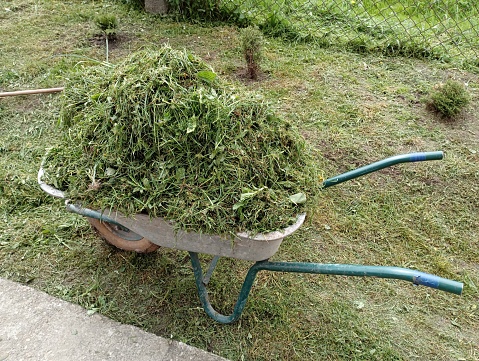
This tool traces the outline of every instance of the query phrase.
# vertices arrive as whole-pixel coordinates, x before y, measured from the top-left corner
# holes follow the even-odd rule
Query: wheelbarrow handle
[[[253,285],[258,271],[265,271],[318,274],[348,276],[371,277],[402,280],[411,282],[415,285],[421,285],[460,295],[463,290],[463,284],[459,282],[443,278],[430,274],[410,269],[398,267],[380,266],[373,266],[342,264],[324,264],[300,262],[271,262],[267,260],[257,262],[251,266],[245,278],[232,313],[228,315],[221,314],[214,309],[209,300],[207,287],[206,287],[212,272],[211,265],[205,278],[203,274],[198,254],[194,252],[189,252],[195,277],[197,287],[200,300],[205,311],[209,316],[218,322],[223,323],[231,323],[239,319],[247,301],[248,296]],[[212,267],[216,266],[217,258],[215,258]]]
[[[422,152],[405,154],[393,156],[376,162],[332,177],[327,179],[322,183],[322,187],[325,188],[365,175],[396,164],[409,162],[413,162],[435,160],[442,160],[445,154],[441,151],[434,151],[432,152]]]

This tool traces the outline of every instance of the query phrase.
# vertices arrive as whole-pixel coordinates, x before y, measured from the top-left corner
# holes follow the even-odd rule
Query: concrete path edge
[[[0,361],[22,360],[63,361],[77,360],[100,361],[106,360],[165,361],[193,360],[200,361],[226,361],[218,356],[173,340],[160,337],[133,326],[121,324],[98,314],[88,315],[87,310],[26,286],[0,278]]]

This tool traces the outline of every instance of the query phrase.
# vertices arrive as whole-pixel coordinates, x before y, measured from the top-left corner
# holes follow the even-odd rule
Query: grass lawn
[[[315,210],[298,232],[284,241],[274,260],[397,266],[417,269],[465,283],[462,297],[398,281],[282,273],[259,273],[241,320],[228,326],[211,321],[200,306],[188,253],[164,248],[145,256],[116,250],[100,240],[84,218],[65,212],[63,202],[47,196],[38,188],[36,178],[42,156],[60,135],[56,125],[59,109],[59,95],[36,95],[0,98],[0,276],[31,286],[124,323],[219,354],[232,360],[479,360],[479,123],[478,119],[479,75],[440,62],[359,54],[267,38],[260,81],[244,81],[244,65],[238,29],[227,25],[202,26],[151,15],[113,1],[5,0],[0,8],[0,91],[7,91],[62,86],[74,67],[105,60],[105,48],[94,25],[94,17],[105,12],[118,15],[118,40],[109,43],[109,61],[114,63],[140,48],[154,48],[167,42],[174,48],[188,48],[213,66],[221,77],[262,94],[282,117],[289,118],[300,127],[305,138],[318,150],[317,163],[325,178],[392,155],[418,151],[444,150],[446,157],[441,161],[398,165],[325,190]],[[221,259],[210,285],[212,304],[221,312],[229,313],[250,263],[231,259]],[[455,120],[446,120],[427,109],[424,100],[431,88],[450,79],[465,83],[473,101]]]

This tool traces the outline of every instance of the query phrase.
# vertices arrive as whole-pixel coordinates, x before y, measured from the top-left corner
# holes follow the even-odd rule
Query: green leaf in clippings
[[[240,201],[240,202],[235,203],[232,208],[233,210],[237,210],[243,206],[244,204],[244,203]]]
[[[105,176],[110,177],[115,175],[116,171],[115,169],[108,167],[105,170]]]
[[[196,128],[197,124],[196,119],[196,117],[194,116],[188,119],[188,120],[186,133],[188,134],[193,132]]]
[[[306,202],[306,195],[303,193],[297,193],[295,194],[290,196],[289,199],[295,204],[302,204]]]
[[[176,170],[176,177],[177,181],[180,181],[184,179],[185,177],[185,168],[181,167]]]
[[[202,80],[204,80],[210,82],[214,81],[218,75],[213,72],[204,70],[205,71],[200,71],[197,73],[197,77]]]

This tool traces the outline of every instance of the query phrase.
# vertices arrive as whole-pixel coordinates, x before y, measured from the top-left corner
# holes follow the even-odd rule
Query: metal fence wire
[[[479,38],[479,1],[475,0],[188,0],[180,3],[179,0],[170,0],[172,5],[181,13],[190,17],[195,15],[202,19],[234,21],[242,25],[257,25],[266,34],[298,40],[319,42],[322,46],[336,46],[359,52],[377,52],[387,55],[399,55],[412,57],[429,58],[465,63],[478,66]]]

